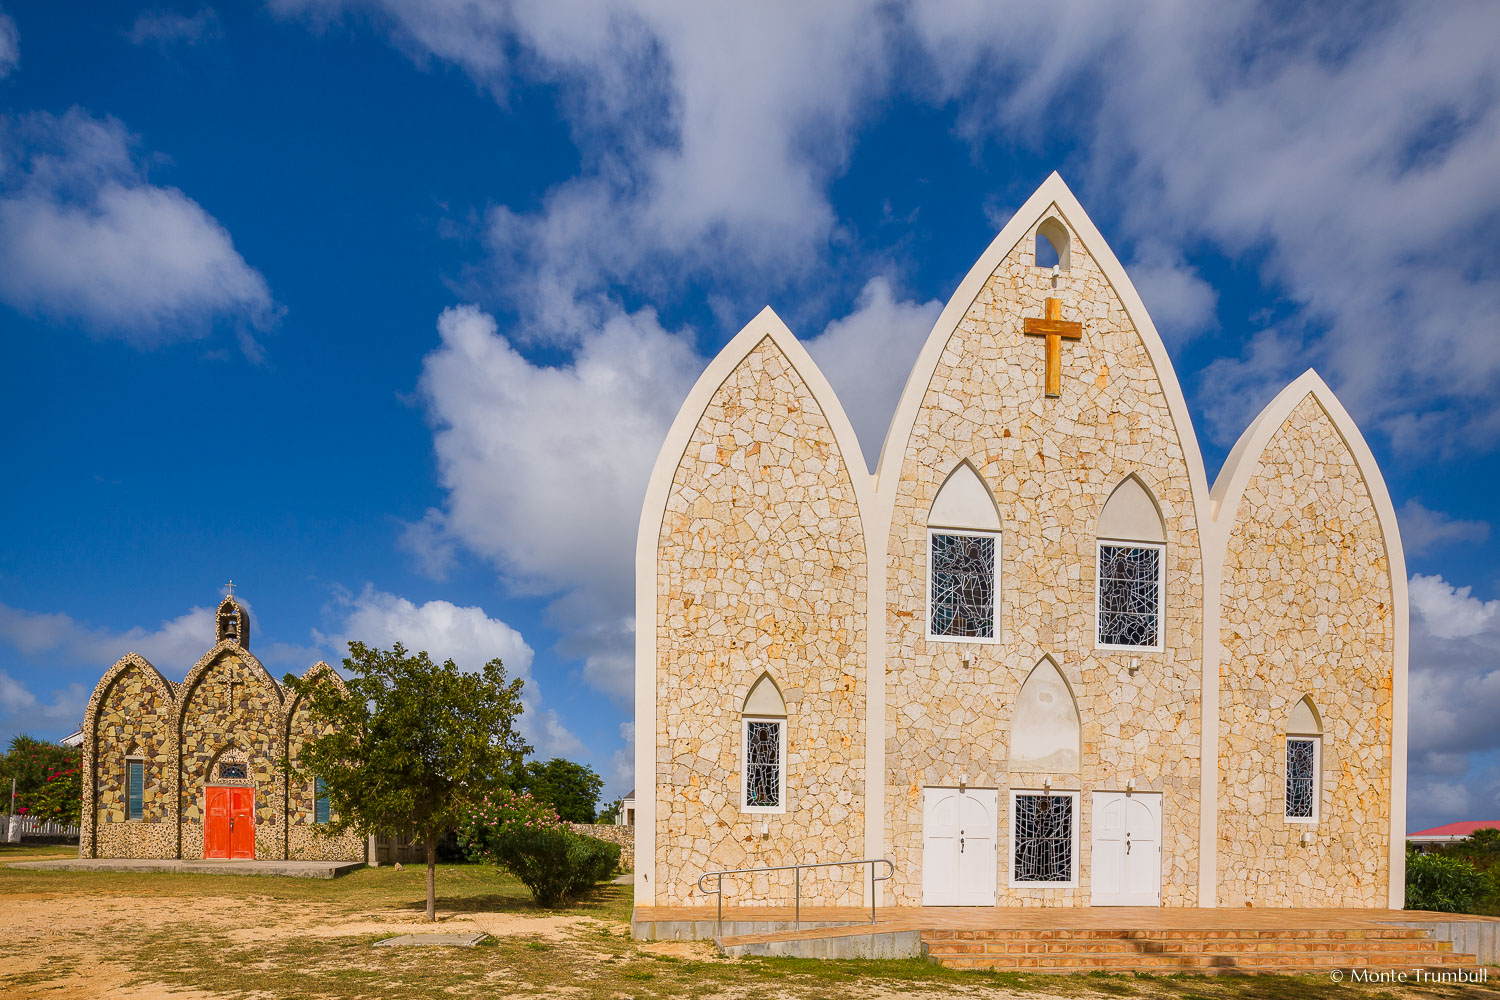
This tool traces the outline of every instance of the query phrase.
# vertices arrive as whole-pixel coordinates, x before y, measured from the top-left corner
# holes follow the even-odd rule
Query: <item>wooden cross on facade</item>
[[[1061,381],[1061,338],[1082,339],[1082,324],[1078,322],[1066,322],[1061,319],[1061,301],[1053,296],[1045,299],[1045,318],[1025,318],[1023,327],[1025,335],[1036,335],[1045,337],[1045,355],[1046,397],[1060,397]]]

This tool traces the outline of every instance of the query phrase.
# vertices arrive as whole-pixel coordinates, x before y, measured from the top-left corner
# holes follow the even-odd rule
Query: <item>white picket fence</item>
[[[16,843],[27,837],[77,837],[81,833],[78,825],[67,825],[26,815],[15,815],[7,817],[0,815],[0,829],[6,833],[6,842]]]

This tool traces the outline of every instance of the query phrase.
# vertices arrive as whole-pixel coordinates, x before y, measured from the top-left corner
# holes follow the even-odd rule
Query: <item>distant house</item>
[[[635,826],[635,805],[634,788],[621,799],[620,807],[615,819],[616,826]]]
[[[84,735],[82,729],[79,729],[61,739],[59,743],[63,746],[75,748],[82,747],[85,741]]]
[[[1489,821],[1463,821],[1446,824],[1406,835],[1407,844],[1421,852],[1430,852],[1436,848],[1459,842],[1471,836],[1478,830],[1488,828],[1500,829],[1500,819]]]

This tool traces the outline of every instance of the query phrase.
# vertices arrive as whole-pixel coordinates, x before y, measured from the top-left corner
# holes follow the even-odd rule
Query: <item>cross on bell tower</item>
[[[1047,397],[1060,397],[1061,379],[1061,339],[1082,339],[1082,323],[1061,320],[1061,304],[1059,299],[1050,296],[1045,299],[1045,318],[1025,318],[1023,330],[1024,334],[1045,337],[1045,377]]]

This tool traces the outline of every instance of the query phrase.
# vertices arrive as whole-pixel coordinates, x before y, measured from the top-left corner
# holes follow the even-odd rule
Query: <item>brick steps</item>
[[[1046,929],[927,930],[921,933],[921,952],[931,962],[950,968],[1039,972],[1116,971],[1173,972],[1289,972],[1340,969],[1478,969],[1476,956],[1454,952],[1451,942],[1431,939],[1422,928],[1390,928],[1351,929],[1219,930],[1152,930]]]

